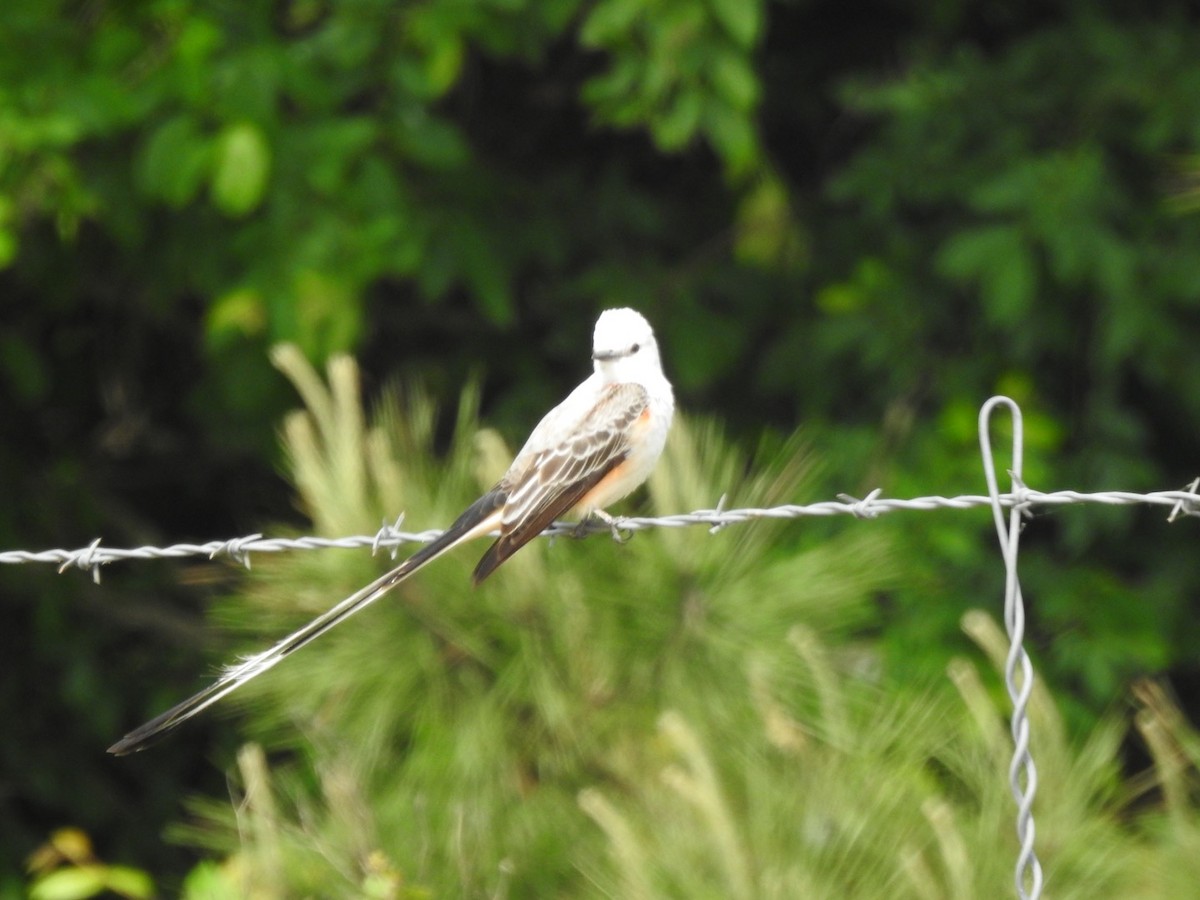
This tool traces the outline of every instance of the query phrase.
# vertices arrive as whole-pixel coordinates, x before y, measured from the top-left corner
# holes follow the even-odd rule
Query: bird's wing
[[[634,383],[618,383],[605,387],[597,400],[583,415],[545,448],[518,457],[497,489],[507,497],[501,521],[501,536],[483,556],[473,575],[476,584],[560,516],[568,512],[593,488],[622,463],[630,451],[630,428],[648,407],[649,397],[644,387]]]

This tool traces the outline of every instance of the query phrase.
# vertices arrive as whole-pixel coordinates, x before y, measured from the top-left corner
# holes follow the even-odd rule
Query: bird
[[[576,516],[582,521],[593,515],[613,525],[605,507],[625,497],[648,479],[663,451],[674,414],[674,390],[663,372],[658,345],[649,322],[634,309],[618,308],[602,311],[594,327],[592,354],[593,372],[540,420],[499,482],[470,505],[442,534],[383,575],[267,649],[225,668],[211,685],[135,729],[107,749],[118,757],[140,751],[387,594],[429,563],[463,543],[499,532],[472,572],[472,583],[478,585],[507,559],[561,516]]]

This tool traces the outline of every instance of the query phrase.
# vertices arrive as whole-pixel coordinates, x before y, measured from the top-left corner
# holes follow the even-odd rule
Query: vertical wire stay
[[[1039,900],[1044,876],[1034,849],[1035,829],[1032,807],[1037,787],[1037,771],[1030,749],[1030,730],[1028,707],[1033,685],[1033,667],[1023,645],[1025,610],[1017,572],[1018,547],[1024,508],[1021,498],[1026,489],[1022,480],[1023,426],[1021,411],[1017,403],[1008,397],[994,396],[982,406],[979,416],[979,436],[982,460],[1006,574],[1005,585],[1004,620],[1010,644],[1005,667],[1005,684],[1013,706],[1011,721],[1014,751],[1009,770],[1010,785],[1018,808],[1016,828],[1020,849],[1014,873],[1017,896],[1023,900]],[[991,443],[990,420],[993,409],[1006,405],[1012,416],[1011,508],[1006,522],[998,485]]]

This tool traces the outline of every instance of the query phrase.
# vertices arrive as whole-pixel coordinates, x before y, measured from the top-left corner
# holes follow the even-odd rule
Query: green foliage
[[[1161,159],[1194,140],[1199,76],[1193,32],[1159,23],[1130,26],[1091,17],[1017,40],[993,58],[966,50],[950,59],[922,62],[903,78],[883,86],[854,81],[843,90],[848,104],[881,119],[880,141],[856,155],[834,184],[835,191],[897,240],[916,241],[893,257],[901,283],[925,286],[942,306],[965,289],[979,298],[979,325],[965,323],[964,338],[980,333],[1003,336],[1016,364],[1031,365],[1055,348],[1071,354],[1068,333],[1087,333],[1086,353],[1070,355],[1086,366],[1095,393],[1112,386],[1131,369],[1164,389],[1160,367],[1144,341],[1165,329],[1194,301],[1188,286],[1199,273],[1194,259],[1180,251],[1194,240],[1198,223],[1146,205],[1145,192]],[[914,234],[894,227],[897,217],[919,213],[940,225]],[[1099,79],[1082,106],[1074,89],[1083,71]],[[1093,422],[1096,440],[1116,437],[1099,422]]]
[[[4,67],[10,89],[0,94],[5,165],[0,185],[0,263],[19,261],[19,237],[3,210],[16,206],[24,217],[52,217],[66,238],[86,223],[133,252],[169,260],[186,252],[186,263],[157,273],[161,292],[195,291],[220,308],[234,297],[254,314],[209,316],[208,340],[218,358],[234,337],[256,342],[295,340],[315,359],[355,345],[367,289],[382,278],[411,279],[420,297],[432,302],[464,287],[480,313],[499,323],[513,318],[513,275],[537,257],[535,247],[515,246],[506,234],[512,210],[490,216],[478,198],[503,195],[511,176],[501,164],[492,172],[444,101],[464,76],[467,46],[494,58],[538,59],[577,15],[576,1],[401,4],[371,0],[334,4],[259,4],[223,11],[186,0],[104,7],[92,18],[70,4],[28,4],[22,0],[7,9],[15,36],[48,56],[32,69],[18,53]],[[580,40],[610,52],[612,67],[586,91],[602,120],[650,127],[664,149],[679,150],[700,133],[716,147],[731,174],[744,178],[762,167],[762,152],[753,117],[760,90],[749,56],[761,27],[760,5],[720,2],[708,6],[688,1],[653,10],[626,3],[602,3],[589,12]],[[95,143],[119,141],[134,153],[90,154]],[[309,292],[304,277],[330,286],[325,292]],[[164,205],[171,213],[171,228],[158,230]],[[61,23],[52,35],[43,30],[52,16]],[[290,315],[294,307],[311,308],[309,315]]]
[[[1027,484],[1093,486],[1175,484],[1191,468],[1192,440],[1154,457],[1168,427],[1157,412],[1164,401],[1188,421],[1200,416],[1190,385],[1200,383],[1196,356],[1187,349],[1195,333],[1196,256],[1188,250],[1200,236],[1200,218],[1182,216],[1163,201],[1170,157],[1196,144],[1200,69],[1196,32],[1172,17],[1134,22],[1083,14],[1006,40],[991,53],[965,44],[949,54],[924,46],[904,73],[892,78],[853,77],[841,86],[842,101],[873,121],[877,130],[830,182],[830,195],[861,221],[846,276],[820,289],[826,316],[806,342],[824,370],[865,369],[890,389],[866,402],[896,424],[884,490],[896,494],[974,492],[980,476],[972,471],[973,412],[988,393],[1009,391],[1038,419],[1029,435]],[[1036,628],[1045,628],[1049,669],[1078,687],[1086,705],[1098,710],[1132,674],[1186,662],[1197,634],[1187,623],[1194,593],[1152,573],[1169,569],[1179,543],[1144,539],[1139,517],[1063,514],[1031,522],[1025,561]],[[946,648],[956,616],[977,597],[947,588],[978,565],[978,540],[966,541],[948,527],[910,535],[912,558],[929,561],[928,581],[921,593],[899,598],[900,613],[888,637],[897,659],[910,657],[913,643],[932,638]],[[820,391],[830,405],[845,401],[842,391]],[[853,258],[864,245],[875,248],[867,260]],[[1118,597],[1137,593],[1136,610]]]
[[[924,688],[898,682],[855,632],[869,618],[871,593],[898,584],[899,561],[877,531],[852,526],[831,539],[797,544],[766,522],[707,535],[697,529],[644,532],[626,547],[601,540],[530,545],[476,593],[463,589],[472,559],[456,553],[256,684],[247,725],[280,752],[272,763],[257,743],[239,752],[235,822],[225,801],[196,803],[197,821],[178,835],[231,854],[221,868],[229,892],[258,896],[513,896],[966,898],[1004,895],[1010,888],[1013,808],[1007,774],[1011,746],[1004,712],[980,671],[1003,671],[1008,641],[990,617],[976,610],[961,623],[977,648]],[[1123,723],[1109,716],[1080,740],[1071,739],[1047,690],[1038,682],[1029,707],[1039,774],[1038,845],[1059,897],[1160,897],[1160,877],[1200,833],[1200,811],[1189,788],[1200,764],[1200,740],[1157,686],[1140,686],[1138,723],[1157,767],[1145,777],[1164,794],[1161,807],[1121,791],[1118,775]],[[285,428],[293,478],[316,523],[334,533],[400,504],[417,520],[440,521],[503,469],[505,455],[495,434],[474,430],[474,393],[463,395],[449,457],[436,462],[429,451],[436,411],[418,391],[388,397],[371,423],[358,410],[356,369],[345,358],[331,361],[327,388],[293,348],[275,355],[308,403]],[[321,557],[260,565],[222,615],[259,639],[292,626],[368,576],[358,561]],[[683,421],[650,485],[655,512],[697,506],[747,468],[712,426]],[[775,460],[759,459],[730,502],[770,504],[797,490],[809,471],[808,454],[794,442]]]
[[[579,35],[584,45],[609,50],[612,65],[585,87],[584,96],[601,120],[623,127],[646,126],[661,150],[677,151],[702,134],[723,160],[726,173],[736,181],[762,168],[763,151],[753,115],[762,93],[750,56],[759,35],[764,10],[761,0],[713,0],[707,4],[684,0],[649,5],[635,0],[603,0],[591,9]]]

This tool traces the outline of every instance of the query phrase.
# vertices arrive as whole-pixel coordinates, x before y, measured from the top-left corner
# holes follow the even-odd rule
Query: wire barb
[[[728,496],[727,493],[722,493],[716,505],[712,511],[713,516],[719,520],[708,529],[709,535],[714,535],[732,523],[727,521],[723,522],[719,521],[724,511],[726,501]]]
[[[381,547],[388,547],[390,558],[395,560],[402,542],[400,539],[402,534],[399,530],[405,518],[405,513],[401,512],[396,519],[394,524],[389,524],[384,520],[379,530],[375,535],[371,545],[372,556],[377,556]]]
[[[1168,523],[1173,523],[1179,516],[1200,515],[1200,497],[1197,493],[1200,488],[1200,477],[1196,477],[1185,489],[1188,494],[1192,495],[1190,499],[1182,498],[1176,503],[1167,519]]]
[[[94,583],[100,584],[100,566],[109,560],[103,558],[97,552],[102,538],[96,538],[91,544],[84,548],[73,551],[65,551],[65,557],[58,569],[58,573],[62,574],[67,569],[73,566],[85,570],[91,570]]]
[[[1032,508],[1033,504],[1030,498],[1031,491],[1025,483],[1018,469],[1007,470],[1012,485],[1011,492],[1011,511],[1018,513],[1025,519],[1033,519]]]
[[[209,554],[209,559],[214,559],[219,555],[225,555],[244,566],[248,570],[252,569],[249,551],[245,545],[259,541],[264,537],[260,532],[243,537],[233,538],[215,547]]]
[[[874,506],[875,502],[882,494],[882,488],[875,488],[860,500],[852,495],[840,492],[837,496],[840,501],[849,505],[849,513],[859,519],[876,519],[880,511]]]

